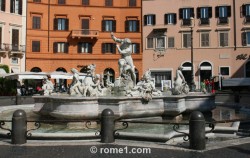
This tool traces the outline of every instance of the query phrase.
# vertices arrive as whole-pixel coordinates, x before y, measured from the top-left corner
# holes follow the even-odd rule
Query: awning
[[[16,67],[12,67],[11,69],[13,72],[14,73],[19,73],[19,68]]]
[[[47,78],[47,74],[42,72],[23,72],[19,73],[11,73],[6,75],[5,78],[14,80],[15,79],[21,80],[26,79],[42,79]]]
[[[187,66],[185,67],[183,67],[182,71],[191,71],[191,67]]]
[[[201,65],[200,70],[212,70],[212,67],[210,66],[202,66]]]
[[[7,73],[6,72],[3,68],[0,68],[0,77],[5,77]]]
[[[51,78],[52,79],[72,79],[73,77],[73,75],[69,73],[59,71],[55,71],[50,73],[49,74]]]

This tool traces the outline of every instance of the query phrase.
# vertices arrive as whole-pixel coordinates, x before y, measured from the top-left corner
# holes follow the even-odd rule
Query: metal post
[[[206,145],[205,134],[205,121],[204,117],[202,113],[198,111],[195,111],[191,113],[189,121],[189,127],[190,145],[190,149],[199,150],[204,150]]]
[[[19,109],[20,110],[16,110],[13,114],[12,121],[11,140],[11,143],[14,144],[25,144],[27,141],[26,133],[27,129],[26,114],[27,113],[23,110]]]
[[[101,118],[101,142],[104,143],[113,143],[115,141],[114,136],[114,128],[115,124],[114,119],[114,112],[110,109],[105,109],[102,111]]]

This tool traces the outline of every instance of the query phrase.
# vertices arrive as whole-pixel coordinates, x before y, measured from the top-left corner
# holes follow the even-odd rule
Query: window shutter
[[[231,17],[231,6],[227,6],[228,17]]]
[[[125,22],[125,32],[129,32],[129,21],[127,19]]]
[[[208,7],[208,14],[209,18],[212,18],[212,7]]]
[[[112,31],[115,32],[116,32],[116,20],[113,20],[112,23]]]
[[[197,9],[197,16],[196,14],[197,18],[198,20],[201,16],[200,17],[201,12],[201,8],[199,6]]]
[[[173,18],[174,21],[173,21],[175,25],[177,22],[177,18],[175,13],[173,16],[174,20]]]
[[[65,30],[69,30],[69,19],[65,19]]]
[[[247,41],[246,38],[247,40],[246,32],[242,32],[242,36],[241,34],[242,38],[242,46],[246,46],[247,45]]]
[[[140,21],[138,19],[136,22],[136,31],[139,32],[140,30]]]
[[[69,43],[65,43],[65,52],[63,53],[68,53],[69,51]]]
[[[104,33],[105,29],[105,20],[102,20],[102,30]]]
[[[106,52],[105,47],[105,43],[102,43],[102,53],[105,53]]]
[[[3,11],[5,11],[5,0],[2,0],[2,4],[1,9]]]
[[[164,14],[164,24],[168,24],[168,14]]]
[[[54,20],[54,30],[58,30],[58,19],[56,17]]]
[[[89,53],[92,53],[93,49],[93,44],[91,43],[89,43]]]
[[[191,13],[191,17],[195,18],[194,9],[195,8],[190,8]]]
[[[156,15],[152,15],[153,19],[152,23],[153,21],[153,25],[157,24],[156,23]]]
[[[246,5],[243,4],[242,7],[242,15],[245,16],[246,16]]]
[[[179,19],[183,19],[183,9],[179,9]]]
[[[219,7],[217,5],[215,8],[215,17],[218,18],[219,16]]]
[[[53,52],[56,53],[57,53],[57,42],[54,42],[53,45]]]
[[[81,47],[82,43],[80,42],[78,42],[77,47],[77,52],[80,53],[81,53]]]
[[[140,51],[140,44],[138,42],[136,45],[136,53],[138,53],[139,55]]]
[[[116,43],[113,43],[112,46],[112,53],[115,54],[116,52]]]
[[[144,25],[147,25],[147,15],[144,15]]]
[[[10,7],[10,12],[13,13],[14,11],[13,4],[14,6],[14,1],[13,0],[9,1],[11,2]]]
[[[19,0],[18,13],[20,15],[22,15],[22,0]]]

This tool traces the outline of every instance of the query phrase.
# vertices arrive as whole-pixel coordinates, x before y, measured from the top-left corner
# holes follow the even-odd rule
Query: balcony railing
[[[81,29],[83,30],[72,30],[71,35],[73,38],[78,37],[78,38],[85,37],[98,37],[99,35],[99,31],[97,30]]]
[[[201,18],[200,21],[200,25],[209,25],[210,23],[210,19],[208,18]]]
[[[218,22],[218,24],[228,24],[228,17],[219,17]]]
[[[0,52],[8,52],[10,50],[9,45],[10,44],[1,43],[0,46]]]
[[[191,19],[183,19],[182,21],[182,25],[185,26],[190,26],[191,24]]]
[[[0,45],[0,52],[8,52],[12,54],[21,54],[25,53],[25,45],[14,45],[3,43],[1,44]]]

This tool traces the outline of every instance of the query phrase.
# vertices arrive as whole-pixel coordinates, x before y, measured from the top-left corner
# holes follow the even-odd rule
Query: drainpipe
[[[49,53],[50,39],[50,0],[48,2],[48,51]]]
[[[236,11],[235,13],[236,9],[235,0],[233,0],[233,9],[234,23],[234,50],[238,49],[237,48],[236,43]]]

